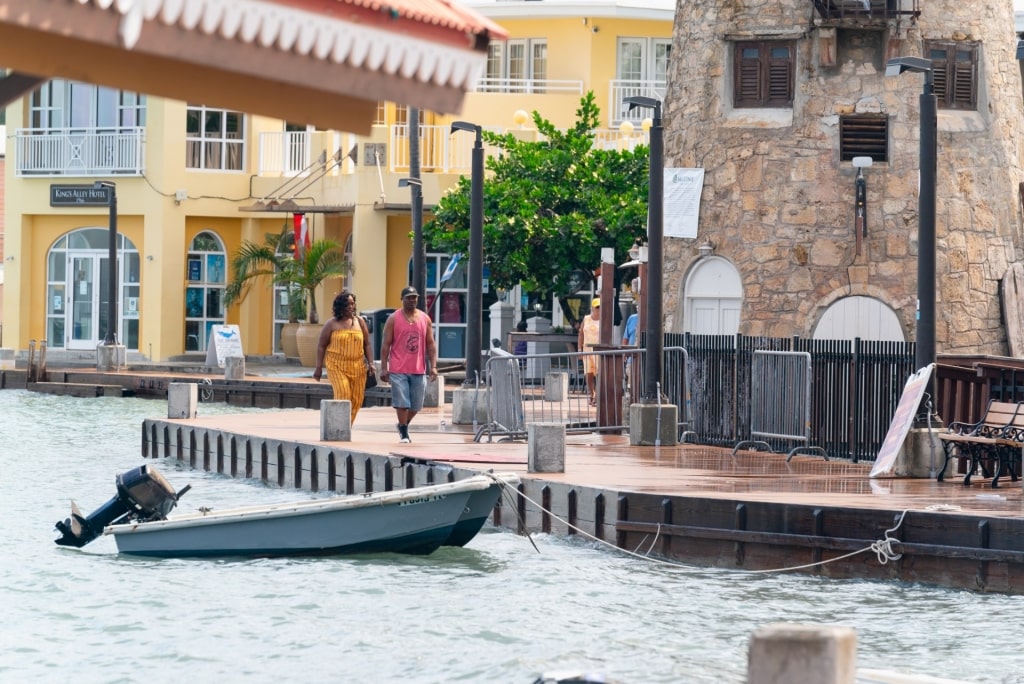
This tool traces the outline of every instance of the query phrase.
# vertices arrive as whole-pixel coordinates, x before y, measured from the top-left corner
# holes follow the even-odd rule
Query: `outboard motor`
[[[132,521],[145,522],[165,519],[167,515],[175,506],[179,498],[187,492],[190,486],[177,493],[168,481],[156,470],[144,465],[116,476],[117,494],[86,518],[82,516],[76,504],[72,501],[71,517],[56,523],[55,528],[63,535],[54,542],[59,545],[81,548],[99,536],[107,525]]]

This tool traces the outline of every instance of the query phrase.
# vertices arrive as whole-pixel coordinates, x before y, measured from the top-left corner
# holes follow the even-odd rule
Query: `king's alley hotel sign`
[[[110,202],[109,188],[91,185],[65,185],[51,184],[50,189],[50,206],[55,207],[82,206],[108,206]]]

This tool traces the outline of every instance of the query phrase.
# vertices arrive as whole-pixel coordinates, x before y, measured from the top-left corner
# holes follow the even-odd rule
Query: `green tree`
[[[636,239],[646,234],[649,146],[641,145],[626,151],[594,149],[594,132],[601,119],[591,91],[582,98],[574,127],[561,132],[534,110],[533,119],[541,140],[525,142],[510,134],[481,133],[485,142],[501,151],[486,158],[487,176],[484,185],[483,257],[489,268],[491,285],[507,290],[521,283],[528,291],[564,297],[589,284],[600,263],[600,249],[613,246],[617,263],[624,260]],[[434,218],[424,225],[424,240],[435,249],[455,253],[468,251],[471,180],[466,175],[438,202]],[[583,283],[570,276],[577,271],[589,276]]]
[[[292,250],[294,243],[293,233],[285,226],[280,234],[266,234],[264,244],[244,240],[232,259],[233,276],[225,289],[225,304],[230,305],[244,300],[251,285],[262,280],[268,280],[274,284],[285,285],[289,294],[289,308],[290,318],[304,318],[307,309],[309,313],[308,323],[320,323],[315,301],[316,288],[325,281],[345,276],[349,270],[349,264],[344,258],[337,243],[326,239],[316,240],[296,258]]]

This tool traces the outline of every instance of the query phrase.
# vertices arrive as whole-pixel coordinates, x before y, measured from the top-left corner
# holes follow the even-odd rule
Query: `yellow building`
[[[372,134],[364,137],[204,106],[55,79],[7,108],[3,318],[3,346],[25,350],[31,340],[46,340],[50,350],[92,354],[107,333],[110,190],[94,187],[101,181],[114,183],[118,272],[116,333],[132,359],[162,360],[205,349],[212,325],[238,323],[247,355],[278,353],[280,327],[288,320],[283,293],[269,286],[255,288],[240,305],[225,308],[222,299],[232,256],[245,239],[262,243],[265,235],[292,226],[296,212],[304,216],[314,239],[329,238],[342,244],[354,267],[347,281],[328,282],[317,295],[321,320],[329,314],[332,296],[345,285],[357,294],[360,311],[399,306],[399,290],[410,280],[410,192],[398,182],[409,175],[407,110],[382,102]],[[599,131],[598,144],[619,144],[640,134],[642,112],[629,114],[618,103],[631,94],[663,97],[672,32],[673,0],[588,2],[484,1],[463,2],[505,27],[511,38],[491,45],[486,76],[467,98],[460,118],[491,130],[530,129],[521,113],[536,110],[560,127],[572,124],[583,93],[594,91],[609,130]],[[452,118],[421,112],[420,147],[423,201],[428,210],[459,176],[469,172],[472,135],[450,132]],[[443,359],[464,357],[465,276],[457,273],[437,299],[438,276],[448,263],[447,255],[427,254],[427,295],[441,340],[453,341],[440,351]],[[504,293],[513,305],[520,306],[516,293]],[[485,307],[499,295],[488,292]]]

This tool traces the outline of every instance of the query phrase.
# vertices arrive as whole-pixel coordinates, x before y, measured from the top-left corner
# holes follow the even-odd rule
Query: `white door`
[[[738,333],[742,300],[742,286],[739,274],[729,261],[719,257],[708,257],[699,262],[688,276],[684,289],[684,331],[696,334],[731,335]]]
[[[66,313],[67,319],[65,327],[67,334],[66,345],[68,349],[93,350],[106,335],[109,287],[107,270],[108,256],[100,253],[80,252],[69,257],[68,281],[66,285],[70,303]]]
[[[838,300],[829,306],[819,320],[813,333],[813,339],[855,339],[906,342],[902,328],[894,311],[883,302],[872,297],[862,296],[850,296]]]

